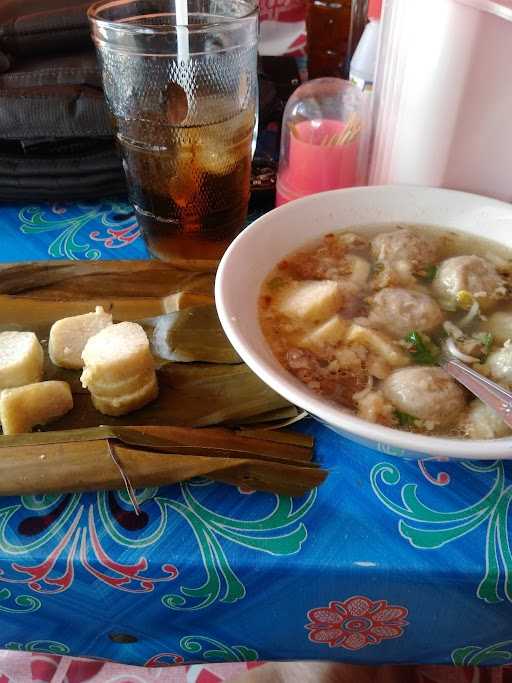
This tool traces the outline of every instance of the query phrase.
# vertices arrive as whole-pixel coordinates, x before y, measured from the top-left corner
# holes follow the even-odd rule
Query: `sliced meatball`
[[[435,294],[442,304],[448,307],[455,307],[457,303],[457,295],[460,291],[468,292],[476,298],[484,310],[490,308],[504,294],[504,282],[496,270],[495,266],[485,259],[474,255],[466,255],[449,258],[442,263],[438,269],[432,285]]]
[[[431,421],[439,425],[446,426],[454,423],[465,406],[464,392],[449,375],[440,368],[423,366],[423,367],[416,366],[398,370],[391,374],[383,383],[383,392],[385,397],[400,411],[422,420]]]
[[[435,300],[425,293],[401,288],[385,288],[377,293],[372,300],[369,316],[370,325],[384,330],[396,338],[403,338],[412,330],[423,332],[430,332],[439,326],[444,318],[443,313]]]
[[[508,345],[494,352],[488,357],[486,364],[492,377],[501,384],[512,386],[512,345]]]
[[[511,433],[510,429],[495,411],[494,411],[478,399],[471,402],[466,419],[464,421],[464,429],[469,438],[476,439],[488,439],[505,437]]]
[[[399,262],[407,262],[410,272],[415,272],[436,263],[439,247],[439,240],[435,237],[417,233],[405,228],[400,228],[390,232],[382,233],[373,238],[371,245],[372,254],[376,261],[389,265]]]

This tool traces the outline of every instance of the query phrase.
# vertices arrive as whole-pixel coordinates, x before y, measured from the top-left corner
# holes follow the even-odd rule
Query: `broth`
[[[425,434],[472,438],[499,438],[512,433],[499,417],[449,377],[437,364],[442,351],[449,352],[508,389],[512,386],[512,251],[490,240],[432,226],[380,224],[329,234],[301,248],[278,263],[262,284],[259,302],[260,325],[277,360],[312,391],[370,421],[391,427]]]

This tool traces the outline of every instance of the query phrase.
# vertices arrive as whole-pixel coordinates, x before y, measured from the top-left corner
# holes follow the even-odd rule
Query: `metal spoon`
[[[167,122],[174,126],[178,126],[184,122],[188,115],[189,105],[187,93],[181,84],[174,81],[171,81],[167,87],[166,92],[167,118]]]
[[[490,408],[495,411],[508,426],[512,429],[512,393],[501,386],[485,377],[458,359],[451,357],[445,348],[445,355],[441,359],[439,363],[440,367],[464,386]]]

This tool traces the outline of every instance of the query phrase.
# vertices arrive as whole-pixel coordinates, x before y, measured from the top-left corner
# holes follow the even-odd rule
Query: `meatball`
[[[384,288],[373,297],[369,315],[370,324],[387,332],[392,336],[398,338],[404,337],[412,330],[423,332],[431,332],[443,322],[443,314],[439,306],[429,295],[422,292],[398,288]]]
[[[494,352],[488,357],[486,365],[489,369],[491,376],[501,384],[512,386],[512,345],[508,345]]]
[[[471,402],[466,420],[465,419],[464,428],[468,436],[473,439],[483,439],[500,438],[509,435],[511,431],[504,421],[500,418],[498,414],[478,399]]]
[[[425,421],[431,421],[439,425],[447,426],[454,423],[465,406],[465,400],[463,391],[447,373],[438,367],[416,366],[398,370],[391,374],[383,383],[383,392],[385,397],[400,411]]]
[[[494,265],[481,257],[473,255],[466,255],[447,259],[439,266],[432,286],[435,294],[444,305],[451,307],[457,306],[457,292],[464,291],[476,296],[481,308],[485,309],[491,307],[499,297],[499,289],[504,287],[504,282],[497,272]]]
[[[416,272],[436,262],[439,248],[439,240],[434,237],[420,234],[404,228],[400,228],[391,232],[382,233],[373,238],[371,245],[372,254],[376,260],[385,264],[390,264],[400,262],[408,262],[410,272]]]

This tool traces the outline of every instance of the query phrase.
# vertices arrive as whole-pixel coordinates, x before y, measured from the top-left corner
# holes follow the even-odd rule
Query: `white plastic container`
[[[379,42],[381,23],[382,0],[369,0],[368,7],[368,23],[365,28],[352,58],[350,66],[350,80],[362,89],[371,88],[374,82]]]
[[[512,0],[385,0],[382,22],[381,44],[375,86],[375,131],[370,178],[372,184],[393,183],[438,186],[474,192],[512,201]]]

